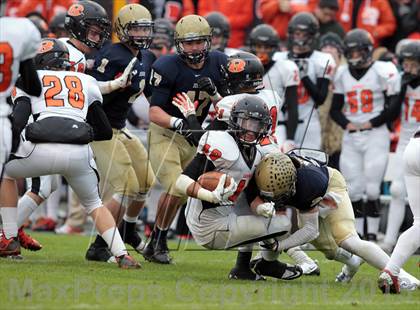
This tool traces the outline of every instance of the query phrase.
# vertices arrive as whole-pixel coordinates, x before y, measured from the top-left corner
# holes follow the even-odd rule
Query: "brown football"
[[[204,188],[210,191],[212,191],[216,189],[218,183],[220,178],[223,174],[222,172],[215,171],[211,171],[201,175],[198,180],[198,183]],[[228,187],[231,183],[231,177],[227,176],[224,187]]]

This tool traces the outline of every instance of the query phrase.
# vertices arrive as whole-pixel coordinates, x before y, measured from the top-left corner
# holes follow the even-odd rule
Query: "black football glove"
[[[173,129],[174,127],[175,132],[176,132],[181,135],[184,136],[188,143],[193,146],[197,146],[194,140],[192,133],[188,124],[186,120],[182,119],[178,119],[175,123]]]
[[[208,93],[209,96],[212,96],[216,95],[217,91],[217,89],[211,78],[207,77],[200,77],[197,81],[199,89],[204,91]]]

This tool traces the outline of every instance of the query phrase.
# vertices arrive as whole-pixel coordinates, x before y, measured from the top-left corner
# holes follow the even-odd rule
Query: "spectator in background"
[[[50,30],[53,35],[57,38],[60,38],[69,37],[69,33],[68,32],[65,28],[65,19],[66,13],[60,13],[55,16],[54,16],[49,25]]]
[[[260,6],[261,10],[262,18],[264,22],[269,24],[275,28],[279,35],[281,40],[286,40],[287,28],[289,21],[293,15],[299,12],[304,12],[306,11],[313,12],[317,4],[318,0],[261,0],[261,4]]]
[[[382,44],[384,39],[393,35],[396,29],[396,21],[388,0],[339,0],[339,10],[338,14],[340,22],[346,32],[355,28],[360,28],[369,32],[372,36],[374,40],[374,46],[376,47]]]
[[[228,18],[231,29],[231,35],[227,47],[238,48],[245,44],[246,31],[253,22],[254,14],[254,0],[204,0],[198,1],[188,0],[184,0],[184,5],[185,9],[183,15],[192,14],[196,14],[204,16],[216,10]]]
[[[318,108],[320,119],[322,134],[322,148],[329,156],[329,166],[339,170],[339,159],[341,151],[341,146],[343,134],[343,129],[331,119],[329,113],[331,106],[333,92],[331,83],[327,98],[322,106]],[[342,39],[337,33],[329,32],[320,37],[319,42],[319,50],[332,55],[338,67],[341,64],[345,63],[345,60],[343,56],[343,51],[344,47]]]
[[[318,19],[320,27],[319,31],[321,36],[329,32],[336,33],[339,37],[344,38],[345,32],[342,26],[337,21],[336,16],[339,9],[338,0],[320,0],[314,12],[315,17]]]
[[[65,13],[70,6],[77,1],[73,0],[39,0],[35,1],[31,0],[21,0],[17,1],[11,1],[7,3],[6,13],[10,16],[24,17],[33,12],[38,12],[47,22],[51,21],[53,17],[59,13],[63,12]]]

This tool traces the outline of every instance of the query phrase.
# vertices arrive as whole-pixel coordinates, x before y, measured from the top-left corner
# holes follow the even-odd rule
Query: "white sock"
[[[367,228],[367,232],[370,234],[372,234],[377,235],[377,234],[379,230],[379,226],[380,218],[378,217],[367,217],[367,224],[368,224]]]
[[[13,207],[2,207],[1,209],[0,207],[0,212],[2,219],[3,231],[6,238],[7,239],[18,236],[17,235],[18,227],[16,222],[17,218],[17,208]]]
[[[29,217],[38,206],[37,204],[29,195],[25,194],[20,198],[18,202],[17,213],[17,226],[20,227],[24,224]]]
[[[291,248],[286,252],[288,256],[292,258],[296,264],[300,265],[304,263],[314,264],[315,262],[298,246],[299,247],[295,247]]]
[[[102,237],[108,245],[109,248],[111,252],[114,256],[118,257],[122,255],[126,255],[127,251],[117,228],[116,227],[112,227],[107,230],[101,235]]]
[[[388,215],[387,224],[386,234],[384,239],[384,243],[392,245],[396,244],[400,228],[404,218],[405,212],[405,203],[403,199],[393,198],[390,203]]]
[[[280,252],[266,248],[267,247],[261,247],[261,249],[260,253],[264,260],[269,261],[273,261],[277,260],[278,256],[279,256]],[[270,240],[266,240],[262,241],[263,244],[268,245],[273,245],[273,247],[275,246],[276,242],[274,239],[268,239]]]
[[[393,252],[390,259],[385,268],[389,270],[393,275],[399,275],[400,269],[403,265],[408,259],[420,246],[420,222],[418,225],[414,225],[407,230],[401,235]]]
[[[124,214],[123,219],[125,221],[131,223],[135,223],[137,222],[137,218],[139,217],[135,216],[137,217],[131,217],[126,214]]]
[[[334,258],[334,260],[342,263],[347,265],[351,268],[355,268],[359,266],[361,263],[362,259],[356,255],[352,254],[344,249],[340,248],[337,248],[336,254]]]
[[[352,236],[340,243],[340,246],[348,251],[353,254],[357,255],[367,262],[370,265],[380,270],[384,268],[389,260],[389,257],[379,246],[372,242],[362,240],[357,236]]]
[[[361,236],[364,236],[364,218],[362,217],[358,218],[355,218],[355,224],[357,233]]]
[[[51,193],[46,202],[46,211],[47,217],[52,219],[55,221],[57,221],[57,211],[59,206],[61,193],[60,188],[59,186],[58,189]]]

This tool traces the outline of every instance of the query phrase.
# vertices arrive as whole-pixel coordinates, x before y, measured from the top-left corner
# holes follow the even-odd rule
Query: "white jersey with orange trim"
[[[401,127],[402,125],[401,131],[406,131],[411,133],[415,132],[417,128],[420,124],[420,85],[415,88],[407,84],[407,88],[404,101],[402,108],[401,119]]]
[[[66,44],[67,47],[69,51],[69,58],[71,66],[70,72],[71,71],[80,72],[84,73],[87,67],[87,63],[85,55],[71,43],[69,38],[60,38],[59,40]]]
[[[287,87],[298,86],[300,82],[298,66],[292,61],[287,59],[277,59],[273,65],[265,74],[263,78],[263,83],[266,89],[276,91],[280,98],[284,101],[285,90]]]
[[[32,97],[28,96],[25,92],[17,88],[12,98],[14,100],[22,96],[30,97],[33,115],[39,115],[38,119],[42,119],[48,117],[55,116],[71,118],[81,122],[85,121],[88,109],[91,104],[96,101],[102,102],[102,96],[98,87],[97,82],[94,78],[83,73],[64,71],[39,70],[38,75],[41,81],[42,89],[42,94],[38,97]]]
[[[400,89],[400,77],[396,67],[392,62],[375,61],[365,74],[358,80],[351,75],[348,65],[343,65],[339,67],[334,80],[334,93],[344,95],[344,99],[345,103],[343,109],[345,115],[348,120],[354,123],[363,123],[368,121],[374,117],[378,116],[384,108],[385,100],[385,94],[389,96],[397,94]]]
[[[36,55],[41,43],[41,37],[39,31],[29,19],[25,18],[1,17],[0,20],[0,117],[7,116],[10,112],[10,108],[7,104],[6,99],[10,94],[18,77],[20,62],[33,58]]]
[[[318,78],[324,78],[332,80],[336,65],[334,59],[330,54],[318,51],[313,51],[309,58],[305,59],[308,63],[308,67],[307,72],[308,76],[312,82],[316,84]],[[298,89],[298,107],[299,119],[304,119],[309,117],[314,105],[314,101],[311,97],[301,81],[299,82]],[[285,51],[283,52],[276,52],[273,56],[273,61],[282,60],[287,60],[289,52]]]

